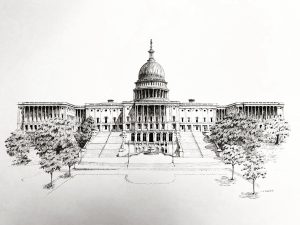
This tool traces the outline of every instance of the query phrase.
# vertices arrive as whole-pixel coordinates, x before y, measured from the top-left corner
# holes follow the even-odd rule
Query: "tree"
[[[243,177],[248,180],[251,180],[252,182],[252,190],[253,188],[252,194],[255,194],[255,183],[258,178],[265,178],[266,176],[266,170],[264,166],[265,161],[265,157],[259,152],[256,150],[254,151],[248,152],[246,158],[244,165],[243,163],[244,168],[241,170],[244,171]]]
[[[15,157],[14,163],[17,164],[26,164],[31,161],[30,160],[28,157],[28,155],[30,148],[30,140],[25,132],[21,130],[17,130],[13,132],[12,132],[10,137],[5,141],[5,146],[7,149],[8,156]]]
[[[71,176],[71,167],[75,165],[79,160],[79,157],[80,149],[74,137],[74,140],[70,139],[66,139],[64,145],[63,143],[62,160],[64,165],[68,166],[69,172],[68,176]]]
[[[248,117],[242,114],[231,114],[226,116],[223,120],[217,121],[215,125],[213,125],[211,129],[211,133],[209,139],[218,146],[221,150],[225,150],[225,145],[235,145],[242,146],[246,150],[252,150],[260,146],[260,143],[262,135],[262,130],[259,125],[258,120],[252,117]]]
[[[67,158],[66,154],[63,154],[62,154],[64,150],[70,146],[65,143],[71,142],[75,142],[72,128],[73,126],[71,122],[66,120],[55,118],[57,119],[52,119],[44,122],[40,127],[37,132],[35,143],[35,147],[40,158],[41,158],[41,163],[40,161],[41,168],[45,170],[45,172],[50,174],[51,178],[50,186],[52,186],[53,177],[53,173],[58,170],[60,170],[63,164],[63,155]]]
[[[77,141],[80,148],[84,148],[85,144],[90,140],[93,134],[93,133],[96,129],[96,127],[94,119],[90,116],[80,125],[77,132],[75,135],[76,141]]]
[[[245,155],[244,151],[241,146],[235,145],[225,145],[225,150],[223,151],[223,155],[222,155],[224,163],[226,164],[230,164],[232,167],[232,175],[231,180],[234,180],[234,169],[235,165],[241,165],[244,161],[244,155]]]
[[[268,120],[266,120],[264,125],[265,127],[264,134],[265,142],[270,143],[275,143],[275,145],[278,145],[284,141],[289,135],[290,128],[289,127],[288,122],[284,120],[285,119],[279,117],[275,117]]]

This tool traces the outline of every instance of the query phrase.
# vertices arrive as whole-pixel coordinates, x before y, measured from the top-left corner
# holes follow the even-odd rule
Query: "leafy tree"
[[[13,132],[12,132],[10,137],[5,141],[5,147],[6,145],[8,155],[12,157],[15,157],[14,163],[17,164],[26,164],[31,161],[30,160],[28,157],[28,155],[30,148],[30,140],[25,132],[21,130],[17,130]]]
[[[275,145],[278,145],[284,141],[289,135],[290,128],[289,127],[288,122],[284,120],[285,119],[278,117],[276,117],[265,121],[265,127],[264,134],[265,142],[270,143],[275,143]]]
[[[52,186],[53,177],[53,173],[58,170],[60,170],[63,164],[63,153],[64,149],[70,146],[65,144],[69,142],[75,141],[73,134],[72,125],[73,124],[69,121],[57,118],[46,121],[42,124],[38,130],[36,135],[35,146],[37,153],[41,159],[40,165],[42,169],[44,169],[46,173],[49,173],[51,177],[50,185]],[[67,157],[65,153],[64,155],[65,159]]]
[[[265,158],[260,152],[256,151],[251,151],[253,152],[248,152],[247,154],[245,163],[243,164],[244,168],[241,170],[244,171],[243,177],[248,180],[251,180],[252,182],[252,190],[253,188],[252,194],[255,194],[255,183],[258,178],[265,178],[266,176],[266,170],[264,166],[265,160]]]
[[[262,137],[262,130],[259,126],[258,120],[252,117],[248,117],[242,114],[230,114],[220,121],[217,121],[215,125],[211,129],[211,133],[209,139],[217,145],[221,150],[225,150],[225,145],[237,145],[242,146],[246,150],[252,150],[260,146],[260,142]]]
[[[78,129],[77,133],[75,135],[76,141],[77,141],[80,148],[83,148],[85,145],[91,138],[93,134],[93,133],[96,129],[96,127],[94,119],[90,116],[84,121],[83,122]]]
[[[224,150],[222,155],[224,163],[226,164],[230,164],[232,167],[232,175],[231,180],[234,180],[234,169],[235,165],[241,165],[244,161],[244,157],[245,153],[241,146],[235,145],[225,145],[225,150]]]
[[[75,165],[79,160],[79,157],[80,149],[75,139],[66,139],[64,145],[63,143],[62,160],[64,165],[68,166],[69,172],[69,174],[67,175],[71,176],[71,167]]]

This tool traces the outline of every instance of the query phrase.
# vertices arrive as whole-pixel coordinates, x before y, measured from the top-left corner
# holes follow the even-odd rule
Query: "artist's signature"
[[[274,190],[272,189],[268,189],[270,190],[263,190],[260,192],[274,192]]]

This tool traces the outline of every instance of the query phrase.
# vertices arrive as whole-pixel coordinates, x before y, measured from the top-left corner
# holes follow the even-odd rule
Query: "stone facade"
[[[126,136],[127,142],[138,143],[162,143],[166,144],[170,143],[174,144],[178,138],[179,132],[201,132],[206,133],[215,122],[223,119],[228,113],[235,112],[242,112],[248,116],[253,116],[262,120],[277,116],[283,116],[284,103],[275,102],[240,102],[222,106],[210,103],[198,103],[192,98],[187,102],[169,101],[169,92],[163,68],[154,58],[154,51],[151,44],[148,61],[140,68],[138,79],[135,83],[135,87],[133,91],[134,97],[132,101],[124,101],[118,104],[111,99],[104,103],[86,104],[82,106],[78,106],[62,102],[24,102],[18,104],[18,128],[28,131],[32,131],[36,130],[41,122],[51,118],[60,118],[70,120],[74,122],[74,130],[86,118],[90,116],[94,118],[96,126],[100,132],[122,131]]]

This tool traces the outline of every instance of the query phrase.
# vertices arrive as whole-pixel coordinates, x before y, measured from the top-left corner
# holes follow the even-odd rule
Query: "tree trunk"
[[[234,164],[232,164],[232,175],[231,180],[234,180]]]
[[[280,135],[278,133],[276,136],[276,141],[275,145],[279,145],[279,139]]]
[[[50,181],[51,188],[53,184],[52,185],[53,176],[53,172],[50,173],[51,179],[51,183]]]
[[[252,193],[254,196],[255,192],[255,179],[253,179],[252,181],[253,187],[253,191]]]
[[[71,166],[69,164],[68,168],[69,166],[69,176],[71,176]]]

